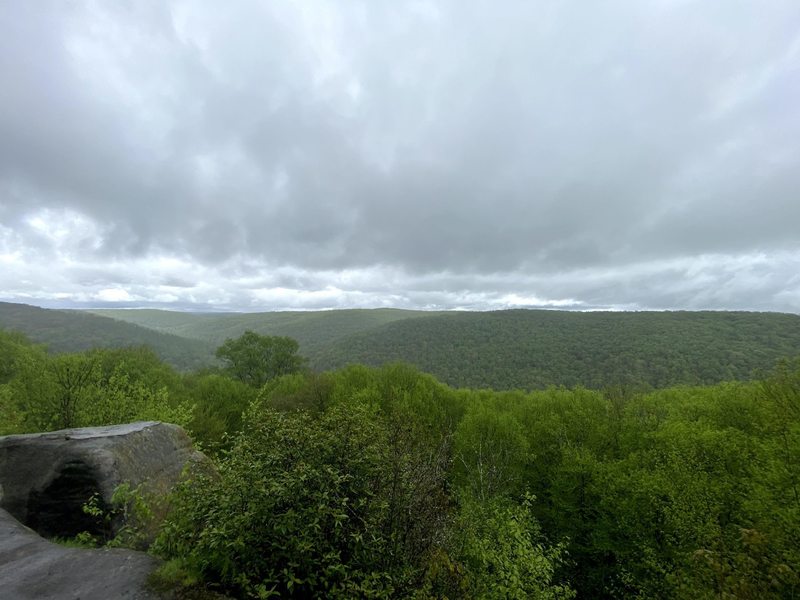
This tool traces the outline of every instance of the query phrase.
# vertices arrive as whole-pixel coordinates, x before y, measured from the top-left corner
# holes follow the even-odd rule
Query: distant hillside
[[[680,384],[708,384],[726,380],[750,378],[755,371],[770,368],[780,358],[800,355],[800,315],[738,312],[685,312],[591,313],[533,310],[514,310],[490,312],[428,312],[391,309],[255,313],[186,313],[156,310],[97,310],[91,314],[74,311],[47,311],[21,305],[1,305],[0,326],[19,329],[58,350],[103,345],[149,344],[165,359],[184,368],[209,362],[216,346],[248,329],[267,335],[286,335],[297,339],[313,368],[321,370],[353,363],[376,365],[398,360],[408,362],[454,386],[536,389],[552,385],[599,387],[617,384],[641,384],[659,387]],[[9,306],[25,315],[26,327],[8,325]],[[63,330],[66,317],[74,329]]]
[[[248,329],[264,335],[278,335],[292,337],[300,343],[301,353],[312,358],[322,353],[333,343],[348,336],[373,330],[384,325],[400,320],[445,313],[435,313],[394,309],[361,309],[303,312],[219,313],[191,313],[144,309],[105,309],[90,311],[94,314],[128,322],[162,332],[205,341],[216,347],[223,343],[227,338],[237,337]]]
[[[23,304],[0,302],[0,329],[19,331],[35,342],[45,344],[52,352],[74,352],[98,347],[113,348],[132,346],[149,346],[165,361],[180,369],[187,370],[209,365],[213,362],[213,348],[207,343],[166,334],[142,327],[81,311],[44,309]]]
[[[533,389],[554,385],[600,387],[616,384],[643,384],[659,387],[677,384],[705,384],[728,380],[750,378],[755,370],[771,368],[779,358],[800,355],[800,316],[787,314],[732,312],[689,312],[589,313],[531,310],[510,310],[496,312],[440,314],[398,321],[339,340],[311,357],[315,368],[332,368],[351,363],[375,365],[400,360],[409,362],[454,386]]]

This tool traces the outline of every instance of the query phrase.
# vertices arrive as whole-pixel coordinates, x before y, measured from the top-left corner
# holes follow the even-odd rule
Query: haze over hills
[[[287,335],[298,340],[313,369],[324,370],[354,363],[377,365],[394,361],[406,361],[454,386],[533,389],[554,385],[598,387],[616,384],[643,384],[656,387],[678,384],[708,384],[726,380],[750,378],[755,371],[771,368],[778,359],[800,354],[800,316],[791,314],[743,312],[582,312],[527,310],[480,312],[431,312],[379,309],[310,312],[231,314],[195,314],[148,310],[103,310],[96,313],[217,344],[248,329],[271,335]]]
[[[291,337],[300,343],[302,352],[311,359],[326,352],[330,345],[350,336],[367,332],[396,321],[446,313],[381,308],[377,309],[356,309],[321,311],[291,311],[248,313],[193,313],[146,309],[104,309],[90,311],[94,314],[124,321],[165,333],[208,342],[216,347],[229,338],[237,337],[248,329],[263,335],[278,335]]]
[[[45,344],[51,352],[73,352],[97,348],[115,348],[133,346],[149,346],[163,360],[182,370],[194,369],[211,364],[213,360],[213,346],[201,341],[159,332],[152,329],[82,311],[46,309],[23,304],[0,302],[0,329],[20,331],[34,342]]]
[[[228,338],[237,337],[246,330],[295,338],[313,370],[327,370],[354,363],[377,365],[399,361],[408,362],[453,386],[504,389],[534,389],[557,385],[599,388],[609,385],[628,384],[658,387],[680,384],[708,384],[729,380],[751,378],[756,372],[771,368],[779,359],[800,355],[800,315],[746,312],[582,312],[535,310],[515,310],[484,312],[431,312],[390,309],[363,309],[305,312],[238,313],[186,313],[157,310],[55,310],[0,302],[0,327],[22,332],[54,351],[77,351],[93,347],[150,346],[162,358],[182,370],[214,365],[213,350]]]

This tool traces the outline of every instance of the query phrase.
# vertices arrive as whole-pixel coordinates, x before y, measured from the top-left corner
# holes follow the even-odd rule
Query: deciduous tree
[[[225,363],[227,371],[234,377],[254,387],[260,387],[275,377],[300,371],[305,363],[305,359],[297,354],[299,347],[297,341],[289,337],[271,336],[264,336],[248,330],[238,338],[229,338],[216,350],[216,356]]]

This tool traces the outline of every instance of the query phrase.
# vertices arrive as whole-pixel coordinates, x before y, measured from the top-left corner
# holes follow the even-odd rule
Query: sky
[[[430,0],[164,1],[0,0],[0,300],[52,307],[137,307],[247,311],[379,307],[483,310],[526,307],[590,310],[750,310],[800,313],[800,3],[795,0],[598,0]]]

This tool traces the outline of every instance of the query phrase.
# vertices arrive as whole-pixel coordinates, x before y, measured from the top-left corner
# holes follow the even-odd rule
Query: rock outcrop
[[[140,552],[120,549],[89,549],[64,547],[45,540],[30,529],[21,524],[5,510],[0,509],[0,596],[5,600],[103,600],[117,599],[138,600],[158,600],[160,595],[148,589],[147,579],[157,564],[157,559]]]
[[[111,523],[111,531],[102,531],[96,519],[84,513],[82,507],[93,494],[99,494],[101,506],[109,504],[115,488],[125,481],[136,487],[140,483],[149,494],[165,495],[179,479],[185,464],[206,459],[194,449],[187,435],[179,426],[156,422],[140,422],[125,425],[72,429],[43,433],[0,437],[0,506],[21,522],[45,537],[72,537],[83,531],[106,537],[113,535],[121,523]]]

